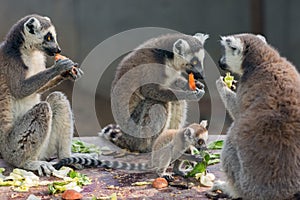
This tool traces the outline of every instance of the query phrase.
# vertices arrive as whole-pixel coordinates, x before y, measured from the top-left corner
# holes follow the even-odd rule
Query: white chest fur
[[[26,73],[26,78],[28,78],[44,70],[45,70],[46,66],[45,65],[45,57],[43,53],[39,51],[32,51],[30,52],[22,52],[22,56],[21,56],[24,63],[28,68],[27,75]]]
[[[21,57],[24,63],[28,68],[28,70],[26,73],[26,78],[28,78],[44,70],[45,70],[45,57],[43,53],[39,51],[29,51],[25,49],[21,51],[22,55]],[[13,104],[13,114],[15,120],[18,117],[22,116],[35,105],[39,103],[40,101],[40,95],[36,93],[21,99],[14,99]]]
[[[29,110],[34,106],[40,102],[40,94],[33,94],[31,95],[21,99],[14,99],[13,104],[13,118],[15,119],[21,116],[22,116]]]

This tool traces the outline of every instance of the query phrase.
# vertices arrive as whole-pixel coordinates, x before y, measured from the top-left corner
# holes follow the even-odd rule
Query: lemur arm
[[[37,89],[37,93],[40,93],[41,94],[50,89],[58,85],[64,80],[65,80],[64,77],[60,76],[56,76],[56,77],[46,83],[46,85],[42,86],[38,91]]]
[[[183,100],[200,100],[201,98],[205,93],[204,89],[199,89],[199,87],[201,88],[202,87],[200,82],[198,82],[197,87],[195,91],[190,90],[188,87],[188,83],[185,79],[181,78],[180,78],[176,80],[175,81],[171,87],[167,87],[161,86],[158,84],[148,84],[144,85],[140,88],[140,92],[146,97],[147,97],[164,102]]]
[[[57,76],[53,79],[51,80],[45,85],[36,92],[38,93],[42,93],[58,85],[63,81],[66,80],[70,80],[74,81],[78,79],[83,75],[83,71],[77,67],[73,69],[71,69],[76,71],[76,74],[71,74],[71,72],[66,72]]]
[[[56,63],[55,65],[49,68],[30,77],[24,80],[17,81],[12,79],[11,83],[12,91],[12,95],[16,98],[23,98],[37,92],[46,85],[49,84],[53,79],[62,73],[66,71],[71,70],[74,64],[71,60],[67,59],[66,59]]]
[[[236,99],[236,93],[229,89],[226,85],[223,80],[223,77],[220,77],[216,82],[217,89],[224,104],[229,113],[233,120],[236,119],[239,112],[238,111]]]

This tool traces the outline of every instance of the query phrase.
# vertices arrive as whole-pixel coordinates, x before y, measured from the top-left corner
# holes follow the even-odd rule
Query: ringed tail
[[[79,164],[86,167],[100,167],[116,169],[132,170],[141,171],[146,171],[150,169],[147,163],[132,163],[116,161],[100,160],[92,158],[76,157],[68,157],[70,158],[66,158],[62,159],[57,163],[53,165],[54,168],[58,170],[59,169],[63,166],[69,166],[75,164]]]

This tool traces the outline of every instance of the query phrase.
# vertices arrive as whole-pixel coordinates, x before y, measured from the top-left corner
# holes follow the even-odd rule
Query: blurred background
[[[218,41],[220,35],[224,35],[243,32],[259,33],[266,36],[268,43],[272,44],[279,52],[297,66],[300,66],[299,48],[300,44],[300,1],[294,0],[209,0],[106,0],[29,0],[25,1],[11,0],[0,0],[0,39],[4,37],[12,25],[25,15],[36,13],[50,17],[56,27],[59,42],[64,54],[80,64],[93,48],[106,39],[120,32],[139,27],[161,27],[175,30],[187,34],[194,34],[198,32],[210,33],[210,37],[205,48],[216,63],[220,54]],[[111,112],[109,91],[111,82],[113,80],[115,68],[120,60],[115,60],[105,72],[105,76],[101,77],[95,97],[97,116],[99,122],[102,127],[109,123],[114,122]],[[85,100],[89,88],[80,88],[82,94],[77,98],[82,98],[82,103],[80,115],[83,120],[77,121],[76,126],[82,127],[80,136],[96,136],[96,130],[89,126],[89,113],[84,112]],[[210,95],[206,95],[199,103],[201,111],[201,118],[210,119]],[[56,89],[65,92],[71,100],[73,82],[65,82]],[[231,120],[228,115],[222,133],[226,132]],[[49,57],[49,65],[54,61]]]

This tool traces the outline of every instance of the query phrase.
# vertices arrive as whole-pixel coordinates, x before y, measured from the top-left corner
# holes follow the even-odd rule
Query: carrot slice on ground
[[[196,86],[194,77],[193,73],[190,73],[189,76],[189,86],[191,90],[196,90]]]

